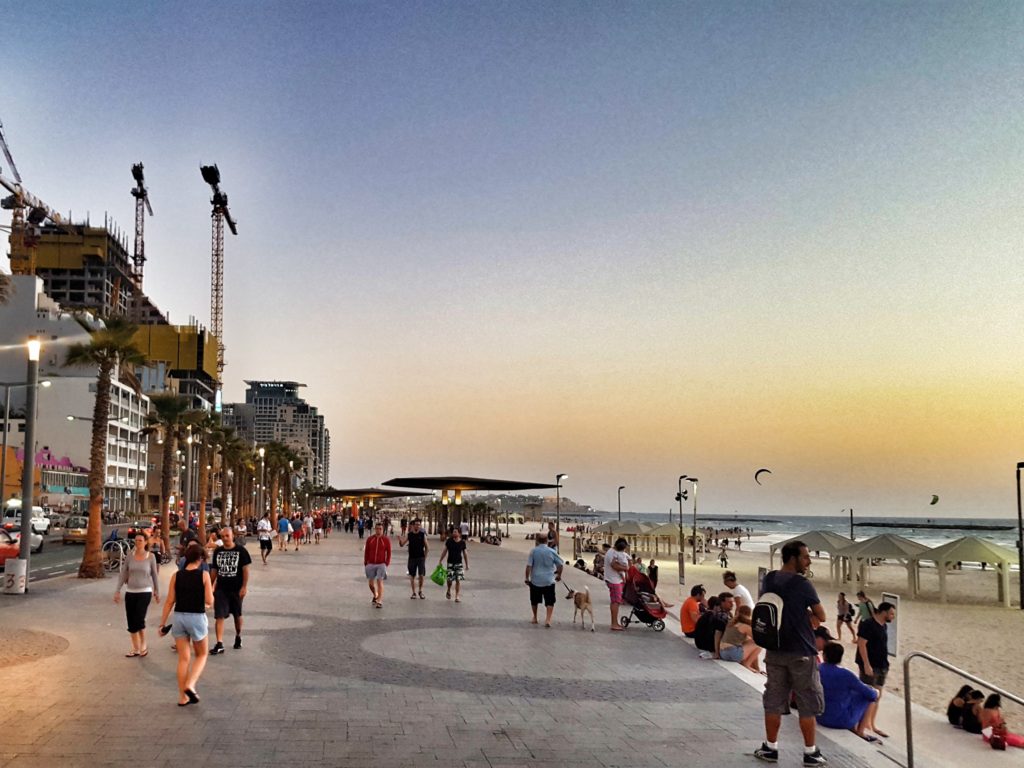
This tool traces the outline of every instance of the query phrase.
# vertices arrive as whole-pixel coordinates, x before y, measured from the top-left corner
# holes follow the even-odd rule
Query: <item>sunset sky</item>
[[[1024,225],[1024,5],[1017,3],[181,3],[65,3],[3,15],[0,119],[28,189],[76,219],[111,212],[127,233],[133,222],[131,163],[144,161],[155,217],[147,221],[147,291],[174,322],[209,321],[209,193],[197,166],[217,162],[240,233],[225,244],[226,399],[242,399],[244,378],[295,379],[326,416],[332,433],[332,485],[364,487],[397,475],[462,474],[552,482],[566,471],[565,493],[578,502],[614,511],[620,484],[626,511],[667,512],[682,473],[701,477],[701,509],[709,513],[816,514],[999,516],[1015,515],[1014,466],[1024,455],[1022,320]],[[762,465],[774,471],[759,488],[751,476]]]

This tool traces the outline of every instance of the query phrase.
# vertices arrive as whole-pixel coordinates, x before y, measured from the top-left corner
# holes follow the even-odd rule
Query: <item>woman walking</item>
[[[125,657],[144,657],[148,655],[148,649],[145,638],[145,620],[151,599],[160,604],[158,566],[155,555],[147,550],[146,537],[145,532],[139,532],[134,537],[134,550],[127,558],[123,559],[114,597],[115,604],[121,602],[121,589],[126,587],[125,604],[127,627],[131,640],[131,650]]]
[[[191,542],[186,549],[183,568],[172,575],[161,621],[161,635],[172,632],[178,654],[177,675],[179,694],[178,707],[198,703],[200,699],[194,690],[208,658],[208,624],[206,609],[213,605],[213,592],[209,572],[203,569],[207,554],[199,542]],[[173,623],[168,627],[167,621],[173,607],[174,613]],[[192,650],[195,654],[195,659],[190,666]]]

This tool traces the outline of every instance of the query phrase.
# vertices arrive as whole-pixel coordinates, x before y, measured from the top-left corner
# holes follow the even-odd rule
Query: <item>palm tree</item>
[[[105,327],[93,333],[89,342],[76,344],[69,348],[64,366],[95,366],[97,370],[97,385],[93,414],[88,481],[89,495],[89,518],[85,550],[78,574],[80,578],[103,578],[101,518],[106,477],[106,449],[111,396],[110,394],[112,377],[119,368],[128,368],[145,363],[146,358],[137,348],[133,340],[137,327],[122,318],[111,318],[105,321]]]
[[[164,552],[170,552],[170,514],[169,503],[172,479],[174,475],[174,460],[177,449],[177,443],[182,434],[182,429],[190,406],[188,398],[174,393],[163,393],[150,396],[153,409],[147,418],[148,430],[162,434],[163,438],[163,452],[161,468],[160,488],[161,506],[160,513]]]

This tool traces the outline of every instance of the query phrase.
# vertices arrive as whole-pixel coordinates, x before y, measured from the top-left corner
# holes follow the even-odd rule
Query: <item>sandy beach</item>
[[[1024,619],[1014,596],[1014,608],[1008,610],[997,603],[996,575],[991,571],[967,570],[951,573],[948,584],[949,603],[939,603],[938,578],[933,569],[922,569],[920,595],[915,599],[908,599],[906,570],[901,566],[884,564],[872,568],[865,592],[877,604],[883,591],[900,595],[899,629],[900,654],[922,650],[1015,693],[1024,693],[1024,667],[1020,664],[1014,639],[1024,628]],[[710,595],[724,590],[716,548],[701,565],[686,564],[686,587],[679,586],[676,555],[666,556],[663,550],[656,558],[659,568],[659,594],[679,605],[694,584],[703,584]],[[943,714],[949,699],[965,680],[919,659],[913,663],[913,701],[920,705]],[[758,568],[770,565],[766,542],[754,534],[751,540],[742,540],[743,551],[729,550],[729,569],[736,572],[742,584],[756,594]],[[835,590],[829,582],[829,559],[823,556],[812,561],[813,580],[829,618],[828,627],[836,635],[835,617],[838,591],[844,591],[852,602],[859,587],[857,581]],[[537,525],[512,526],[507,544],[526,551],[530,546],[524,535],[538,531]],[[886,691],[903,696],[902,658],[893,660]],[[1005,716],[1016,730],[1024,729],[1024,709],[1008,702],[1004,706]],[[848,649],[843,664],[855,670],[854,645],[846,629],[842,638]],[[1016,573],[1011,574],[1010,592],[1016,596]],[[567,546],[571,543],[570,534],[563,534]],[[588,565],[594,556],[585,556]]]

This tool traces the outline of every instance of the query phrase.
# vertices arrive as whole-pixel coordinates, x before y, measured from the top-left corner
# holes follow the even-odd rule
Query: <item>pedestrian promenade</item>
[[[576,590],[590,585],[598,631],[580,631],[561,586],[553,628],[529,624],[528,594],[522,580],[526,554],[515,549],[470,543],[470,567],[461,604],[445,600],[444,589],[427,582],[425,600],[410,600],[403,553],[397,546],[382,610],[373,610],[363,573],[359,539],[336,533],[328,540],[293,553],[275,551],[265,567],[254,553],[242,650],[231,650],[232,630],[228,621],[224,655],[211,657],[198,687],[202,703],[178,709],[171,641],[156,636],[159,607],[149,609],[149,657],[128,660],[123,608],[112,603],[114,579],[92,582],[58,578],[34,585],[31,596],[0,596],[0,662],[4,667],[0,725],[0,768],[75,766],[276,766],[501,768],[536,767],[749,766],[758,764],[751,754],[763,737],[759,692],[716,664],[698,659],[694,649],[668,630],[660,634],[637,624],[620,633],[608,632],[607,594],[603,584],[576,570],[565,577]],[[832,766],[868,766],[889,762],[862,750],[849,751],[823,733],[817,741]],[[801,743],[794,718],[786,718],[781,739],[781,765],[800,765]],[[441,551],[433,539],[428,571]]]

